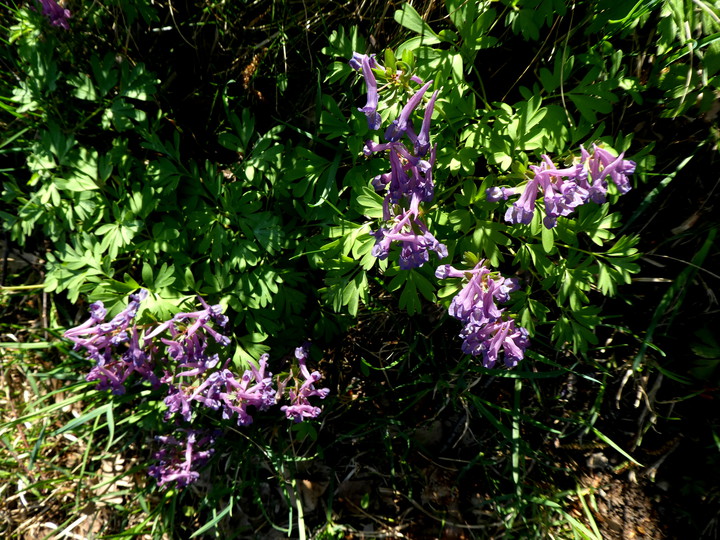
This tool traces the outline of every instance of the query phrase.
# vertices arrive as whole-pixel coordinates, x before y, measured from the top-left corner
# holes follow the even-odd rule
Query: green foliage
[[[443,89],[437,102],[433,136],[440,149],[435,168],[439,203],[432,213],[431,231],[448,244],[451,253],[472,252],[503,270],[511,260],[525,280],[523,291],[513,305],[521,321],[535,333],[543,334],[543,327],[559,348],[567,345],[578,354],[598,343],[593,330],[602,321],[600,310],[592,305],[598,295],[615,296],[619,285],[629,283],[631,274],[637,271],[637,238],[616,235],[620,214],[609,214],[607,205],[586,205],[574,216],[560,219],[556,228],[549,230],[542,226],[540,211],[529,226],[511,226],[499,220],[503,207],[485,202],[484,190],[494,185],[519,183],[526,176],[528,165],[538,161],[540,152],[551,152],[571,163],[575,144],[597,141],[604,127],[597,116],[610,114],[618,99],[614,93],[632,87],[624,73],[622,51],[615,51],[609,64],[602,61],[613,48],[608,42],[604,49],[594,48],[576,57],[559,55],[554,58],[554,72],[541,67],[534,92],[521,88],[526,100],[510,105],[496,101],[478,109],[470,81],[466,80],[462,47],[468,45],[461,35],[467,28],[458,16],[450,17],[461,34],[436,31],[408,4],[394,15],[397,21],[418,35],[399,46],[397,54],[386,50],[384,62],[391,74],[400,69],[400,84],[379,110],[383,118],[393,118],[404,81],[412,74],[436,78],[435,86]],[[421,312],[423,302],[435,300],[435,289],[430,271],[400,272],[395,262],[383,270],[387,289],[397,293],[398,303],[411,314]],[[336,280],[334,306],[346,305],[355,271],[350,259],[333,270],[345,274],[345,280]],[[373,195],[366,184],[354,188],[360,212],[370,218],[379,218],[379,198]],[[568,115],[565,104],[574,104],[579,114],[577,122]],[[353,242],[360,223],[348,226],[347,238]],[[338,44],[330,52],[337,55],[348,47]],[[620,136],[617,140],[625,149],[631,139]],[[346,245],[342,253],[360,262]],[[449,299],[451,288],[446,287],[439,296]],[[448,43],[452,50],[428,47]],[[450,9],[471,9],[466,7],[449,5]],[[486,4],[472,9],[491,9]],[[387,77],[380,70],[375,77]],[[597,82],[603,73],[606,81]],[[631,92],[632,101],[640,98]],[[337,240],[332,246],[345,245]]]
[[[0,84],[0,113],[4,130],[0,149],[9,164],[2,169],[2,227],[14,244],[44,252],[44,289],[72,302],[102,300],[111,313],[119,311],[127,294],[142,286],[150,291],[146,317],[165,320],[197,293],[226,307],[239,345],[232,360],[241,364],[259,356],[275,341],[329,340],[385,301],[418,320],[438,303],[447,306],[462,284],[439,284],[434,275],[436,260],[412,271],[399,270],[396,252],[381,262],[372,253],[383,201],[369,182],[386,169],[383,160],[362,156],[363,143],[372,136],[360,111],[362,79],[347,64],[354,51],[365,53],[372,39],[355,26],[333,27],[327,19],[318,72],[301,75],[316,82],[311,105],[290,119],[257,113],[251,98],[253,73],[242,83],[224,78],[208,99],[224,118],[209,130],[209,143],[223,158],[193,149],[197,137],[173,115],[167,85],[132,49],[131,40],[148,25],[157,35],[177,25],[173,6],[137,0],[119,0],[102,5],[74,6],[73,32],[62,32],[31,7],[12,9],[3,59],[9,73]],[[711,116],[720,80],[720,10],[709,2],[669,0],[612,3],[551,0],[447,1],[429,7],[404,3],[391,16],[405,33],[377,56],[390,69],[375,74],[386,87],[380,111],[386,125],[413,91],[412,75],[432,80],[439,93],[430,134],[439,147],[435,166],[436,198],[423,215],[434,235],[450,249],[442,264],[476,264],[481,258],[504,275],[518,275],[522,284],[506,307],[535,341],[586,358],[600,346],[597,332],[607,321],[601,307],[606,297],[621,297],[639,267],[639,237],[622,232],[622,220],[632,212],[612,190],[605,205],[585,205],[550,231],[543,226],[540,207],[529,225],[511,226],[502,219],[508,203],[487,203],[484,190],[497,186],[520,186],[546,153],[557,163],[569,164],[594,143],[638,162],[634,188],[651,179],[653,145],[625,128],[621,120],[642,106],[658,106],[664,116]],[[589,528],[560,508],[564,494],[544,502],[523,490],[521,463],[534,452],[519,436],[535,419],[520,408],[521,385],[511,389],[517,400],[502,409],[476,394],[452,396],[495,430],[510,458],[505,472],[517,492],[505,516],[509,529],[528,511],[527,529],[548,515],[565,523],[576,536],[599,536],[592,520]],[[142,407],[123,419],[111,416],[124,404],[103,405],[93,393],[89,406],[62,433],[88,428],[117,429],[121,422],[150,422]],[[688,268],[660,300],[633,367],[640,368],[655,331],[697,272]],[[693,376],[717,376],[717,345],[706,330],[698,332]],[[292,3],[279,2],[268,12],[278,30],[268,42],[270,56],[284,54],[289,40],[283,15]],[[464,357],[460,366],[472,373],[532,381],[553,372],[483,370]],[[200,20],[177,28],[199,30],[235,13],[222,3],[208,2]],[[166,493],[161,502],[172,507],[164,517],[170,530],[175,513],[191,513],[178,493]],[[203,509],[210,517],[194,531],[210,530],[230,513],[228,507]],[[288,66],[271,74],[277,95],[288,101]],[[712,229],[692,263],[702,264],[716,235]],[[259,482],[248,463],[236,484]],[[357,370],[383,370],[365,360]],[[311,440],[318,435],[310,429],[296,437]],[[147,517],[159,524],[158,510],[152,508]],[[630,219],[635,219],[647,207],[647,199]],[[242,2],[238,9],[251,9],[258,3]],[[111,435],[104,450],[114,448]],[[431,375],[442,380],[446,370]]]

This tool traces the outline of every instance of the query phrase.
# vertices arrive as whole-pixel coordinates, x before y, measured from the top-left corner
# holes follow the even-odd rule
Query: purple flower
[[[494,279],[490,277],[491,271],[484,264],[483,260],[473,269],[467,273],[472,275],[458,294],[454,297],[448,310],[450,315],[463,322],[472,322],[482,324],[494,321],[501,317],[502,311],[496,306],[495,301],[505,302],[509,300],[509,293],[517,289],[517,280],[507,280],[499,276]],[[444,271],[439,274],[443,275]]]
[[[511,196],[516,195],[515,190],[511,188],[499,187],[491,187],[486,190],[486,198],[488,202],[496,202],[500,200],[507,200]]]
[[[560,170],[546,154],[542,156],[543,161],[540,166],[531,165],[530,170],[534,172],[534,178],[526,184],[519,200],[512,204],[505,213],[505,221],[517,224],[522,223],[527,224],[531,222],[534,214],[536,200],[541,196],[544,200],[545,214],[543,221],[544,226],[549,229],[556,226],[558,217],[571,215],[578,207],[590,201],[600,204],[605,203],[607,190],[607,177],[611,178],[622,195],[631,189],[627,176],[635,171],[635,162],[623,159],[623,154],[615,157],[605,150],[593,145],[593,155],[589,154],[581,145],[580,161],[569,167]],[[514,194],[511,190],[506,191],[502,188],[493,187],[487,190],[488,201],[496,201]]]
[[[170,483],[175,482],[178,488],[183,488],[199,479],[199,469],[207,462],[214,452],[213,446],[217,435],[197,430],[181,428],[177,430],[178,436],[159,436],[155,438],[164,445],[153,457],[159,462],[149,468],[148,474],[157,480],[158,486],[165,488]]]
[[[519,200],[512,204],[508,209],[505,215],[505,220],[511,223],[518,224],[529,224],[533,219],[535,208],[535,203],[537,198],[541,180],[541,172],[538,172],[533,179],[526,184],[521,196]]]
[[[52,25],[61,27],[69,31],[69,24],[68,19],[71,18],[71,12],[67,9],[65,9],[54,0],[37,0],[41,3],[42,14],[47,17]]]
[[[528,333],[524,328],[516,327],[514,320],[506,316],[503,309],[499,309],[494,302],[506,303],[509,299],[509,294],[519,288],[517,278],[504,278],[490,271],[485,265],[485,260],[480,260],[473,269],[462,271],[456,269],[449,265],[440,266],[436,271],[436,276],[441,279],[450,278],[462,278],[467,280],[460,292],[454,297],[448,311],[451,316],[461,321],[465,325],[459,336],[463,339],[462,350],[467,354],[483,357],[484,367],[492,367],[497,360],[499,352],[503,350],[505,362],[508,367],[514,367],[524,356],[524,352],[529,344]]]
[[[367,101],[365,107],[357,109],[366,115],[369,129],[376,130],[380,128],[382,121],[377,109],[378,103],[378,93],[376,80],[370,64],[370,58],[366,55],[361,59],[362,71],[366,86],[367,94]]]
[[[549,229],[555,227],[559,216],[567,216],[574,212],[575,208],[585,203],[589,194],[582,181],[587,176],[583,174],[584,166],[580,163],[565,169],[558,169],[548,155],[543,155],[542,171],[545,176],[542,185],[546,216],[543,220],[545,227]]]
[[[134,319],[140,304],[147,295],[147,291],[143,289],[137,293],[130,295],[130,300],[126,308],[119,313],[108,323],[103,322],[106,316],[106,311],[102,302],[95,302],[90,307],[90,319],[77,327],[67,330],[63,336],[74,342],[73,350],[85,349],[89,357],[97,362],[98,366],[111,362],[116,347],[128,341],[129,337],[127,331]]]
[[[430,137],[429,130],[435,102],[439,94],[439,90],[436,90],[431,97],[426,107],[420,131],[414,141],[412,136],[410,137],[414,145],[415,154],[419,156],[424,156],[430,148]],[[407,130],[409,137],[411,133],[410,124]]]
[[[389,150],[389,156],[391,171],[374,179],[373,184],[376,188],[387,190],[383,203],[383,219],[393,224],[389,227],[386,226],[372,233],[376,240],[372,254],[381,259],[387,258],[392,242],[400,242],[401,248],[399,264],[401,269],[408,269],[420,267],[429,260],[429,250],[433,250],[442,258],[447,257],[447,248],[432,235],[425,224],[419,217],[420,213],[419,203],[432,201],[434,194],[434,185],[432,179],[432,170],[436,156],[436,147],[432,148],[428,160],[421,159],[411,154],[402,143],[394,142],[379,144],[368,141],[365,148],[368,153]],[[405,201],[409,208],[400,211],[398,215],[392,216],[397,210],[393,206],[401,203]]]
[[[367,55],[356,52],[353,52],[353,55],[349,62],[351,68],[356,71],[361,71],[363,67],[363,62],[366,58],[369,63],[371,69],[378,69],[382,67],[377,63],[374,54],[370,55]]]
[[[413,127],[411,116],[422,100],[433,81],[425,83],[414,75],[411,80],[422,85],[405,104],[398,116],[385,131],[385,144],[367,140],[363,152],[367,156],[380,152],[388,152],[390,171],[374,177],[371,183],[377,192],[385,192],[383,203],[383,219],[387,224],[372,234],[376,240],[371,254],[381,259],[387,258],[392,242],[400,243],[399,265],[401,269],[417,268],[429,261],[429,250],[435,251],[442,258],[447,257],[447,248],[434,237],[420,218],[420,202],[432,202],[435,193],[432,172],[436,157],[436,146],[432,146],[430,140],[430,128],[434,106],[440,91],[434,92],[426,105],[419,134]],[[368,90],[368,105],[362,110],[368,114],[369,122],[374,129],[380,125],[380,119],[377,114],[378,96],[377,85],[373,75],[369,81],[367,73],[371,71],[371,58],[355,52],[349,64],[355,69],[362,69]],[[412,152],[399,140],[406,134],[413,146]]]
[[[91,369],[86,378],[86,382],[99,381],[96,386],[97,390],[109,390],[115,395],[123,395],[125,392],[124,382],[131,372],[128,368],[127,364],[120,360],[120,361],[109,362],[103,365],[97,365]]]
[[[247,408],[251,406],[263,412],[276,403],[276,393],[273,387],[272,374],[266,372],[269,356],[266,354],[261,356],[258,367],[251,365],[250,369],[245,371],[239,382],[230,371],[225,368],[209,376],[206,381],[197,387],[189,399],[197,401],[214,410],[222,409],[222,416],[225,420],[237,415],[237,424],[243,426],[249,425],[254,421]]]
[[[429,250],[435,251],[441,259],[448,255],[446,246],[438,241],[429,231],[427,227],[417,216],[417,211],[410,208],[392,220],[391,228],[383,227],[371,234],[377,238],[372,250],[374,256],[382,260],[387,258],[392,242],[398,242],[402,245],[399,264],[401,269],[408,269],[420,267],[429,260]]]
[[[230,341],[228,337],[221,334],[207,324],[212,320],[223,327],[227,324],[227,317],[222,314],[222,307],[218,305],[212,307],[208,305],[199,297],[205,309],[189,313],[178,313],[173,317],[173,321],[195,320],[187,329],[185,333],[190,338],[200,329],[214,338],[216,342],[224,346],[228,345]]]
[[[391,217],[389,208],[391,204],[398,204],[403,200],[409,202],[416,196],[423,202],[430,202],[434,197],[434,185],[432,179],[432,170],[436,157],[436,148],[432,147],[428,161],[412,155],[402,143],[394,142],[379,144],[367,140],[365,147],[366,154],[388,150],[391,172],[379,175],[373,179],[372,184],[378,192],[387,189],[384,205],[384,219],[388,221]]]
[[[398,141],[406,132],[410,116],[420,103],[427,90],[431,85],[433,81],[431,80],[421,87],[413,96],[403,108],[397,119],[392,122],[385,132],[385,138],[387,141],[394,142]],[[429,114],[433,114],[431,110]]]
[[[498,360],[498,356],[501,350],[504,352],[504,362],[508,368],[515,367],[519,361],[524,358],[524,353],[529,344],[528,334],[526,329],[516,326],[513,318],[505,321],[499,320],[484,324],[469,321],[459,336],[463,338],[462,351],[473,356],[482,356],[484,368],[492,368]]]
[[[611,155],[608,151],[593,145],[593,158],[602,168],[597,176],[605,179],[608,175],[616,185],[621,194],[627,193],[631,188],[627,175],[634,173],[636,166],[635,162],[623,159],[624,153],[621,153],[617,158]],[[596,177],[592,178],[595,184]],[[600,168],[595,165],[594,169]]]
[[[179,413],[186,422],[190,422],[192,417],[192,409],[189,398],[182,389],[174,385],[170,385],[168,391],[169,392],[164,402],[168,409],[165,415],[166,420],[170,419],[173,414]]]
[[[286,390],[291,404],[281,407],[287,418],[299,423],[306,418],[316,418],[323,410],[319,407],[313,406],[308,399],[311,397],[316,396],[324,400],[330,392],[329,388],[316,389],[314,385],[323,377],[319,372],[315,371],[311,373],[308,369],[306,365],[308,354],[309,344],[306,344],[296,349],[295,354],[300,372],[303,378],[303,381],[296,379],[291,371],[290,376],[282,383],[279,386],[278,394],[283,394]],[[291,379],[294,379],[294,385],[288,388],[288,384]]]

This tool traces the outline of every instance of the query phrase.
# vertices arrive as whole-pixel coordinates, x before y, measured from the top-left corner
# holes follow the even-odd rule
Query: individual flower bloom
[[[386,188],[392,177],[392,172],[388,172],[375,176],[371,182],[371,184],[377,193],[383,192]]]
[[[69,24],[68,19],[71,18],[71,12],[61,6],[54,0],[37,0],[40,2],[42,10],[42,14],[47,17],[52,25],[61,27],[69,31]]]
[[[491,271],[485,265],[484,259],[477,263],[473,269],[464,271],[457,270],[451,266],[439,267],[436,271],[436,276],[442,279],[446,277],[454,277],[467,278],[468,281],[453,299],[448,311],[451,316],[461,321],[465,322],[469,320],[473,312],[478,304],[482,304],[485,293],[484,283]]]
[[[413,169],[414,178],[418,179],[413,191],[419,195],[422,202],[431,202],[434,198],[434,185],[432,172],[436,159],[437,144],[430,149],[430,155],[427,160],[421,160]]]
[[[382,68],[377,62],[374,54],[370,55],[367,55],[356,52],[353,52],[353,56],[349,61],[349,65],[353,70],[358,71],[362,70],[363,64],[362,64],[364,59],[368,59],[371,70],[372,69]]]
[[[205,465],[214,452],[213,446],[217,435],[193,429],[180,429],[176,431],[180,437],[171,436],[159,436],[155,438],[163,445],[154,456],[158,463],[149,467],[148,474],[157,480],[158,486],[164,488],[170,483],[175,482],[176,486],[181,489],[194,482],[199,478],[198,469]]]
[[[420,103],[424,95],[433,82],[432,80],[424,85],[414,94],[403,108],[397,119],[395,119],[387,129],[385,133],[385,139],[391,142],[398,141],[406,132],[410,116]]]
[[[464,278],[468,276],[465,271],[458,270],[448,264],[444,265],[440,265],[436,268],[435,275],[438,279],[457,278]]]
[[[126,391],[124,383],[131,371],[126,363],[121,360],[117,360],[95,365],[86,376],[86,382],[97,381],[95,388],[99,391],[108,390],[115,395],[123,395]]]
[[[104,321],[107,314],[107,312],[102,301],[92,303],[89,308],[90,318],[79,326],[67,330],[63,335],[76,343],[75,350],[79,350],[82,344],[78,345],[80,336],[88,335],[88,331]]]
[[[608,151],[593,145],[594,152],[593,159],[597,160],[603,167],[601,174],[605,177],[609,176],[616,185],[621,194],[627,193],[631,188],[627,175],[634,173],[636,166],[635,162],[623,159],[624,153],[622,153],[617,157],[612,156]]]
[[[581,187],[588,190],[590,186],[588,182],[588,163],[590,159],[590,155],[584,147],[583,145],[580,145],[580,150],[581,154],[577,166],[579,170],[575,178],[576,183]]]
[[[385,198],[388,211],[384,213],[384,217],[389,218],[389,205],[394,204],[399,204],[401,199],[408,196],[410,177],[402,162],[402,157],[400,153],[396,151],[391,151],[388,157],[391,165],[391,172],[390,181],[388,184],[387,193]]]
[[[555,177],[561,177],[576,181],[577,178],[583,175],[584,167],[582,163],[577,163],[560,170],[547,154],[541,154],[542,162],[541,169],[547,171],[548,176]]]
[[[299,361],[306,362],[309,356],[310,345],[311,346],[310,342],[307,342],[302,345],[296,348],[294,352],[295,358]]]
[[[505,215],[505,221],[516,224],[529,224],[533,219],[535,208],[535,203],[538,196],[541,181],[547,181],[547,177],[543,176],[545,173],[535,166],[536,172],[535,177],[526,184],[520,198],[509,207]]]
[[[228,317],[223,313],[224,309],[222,305],[218,304],[210,306],[202,297],[198,296],[197,299],[214,322],[216,322],[221,328],[225,328],[225,327],[229,321]]]
[[[439,242],[429,231],[426,225],[416,217],[418,212],[412,208],[405,211],[394,219],[390,228],[384,227],[372,233],[376,240],[372,250],[373,255],[382,260],[387,259],[392,242],[398,242],[402,245],[399,263],[401,269],[408,269],[420,267],[429,260],[429,250],[435,251],[441,259],[447,257],[447,249],[445,245]]]
[[[546,184],[544,195],[544,200],[546,216],[543,220],[545,227],[550,229],[556,226],[558,216],[567,216],[574,212],[577,207],[585,203],[590,193],[573,181],[563,179],[558,177],[553,179]]]
[[[218,306],[211,307],[206,305],[205,309],[190,313],[179,313],[174,316],[173,320],[179,322],[190,319],[195,321],[185,330],[186,337],[191,337],[200,329],[214,338],[216,342],[224,346],[229,345],[230,339],[216,331],[213,327],[207,324],[212,320],[220,320],[223,325],[228,321],[224,315],[220,318],[216,308],[223,309]]]
[[[400,269],[407,270],[420,267],[425,263],[429,261],[429,251],[435,251],[439,259],[445,258],[448,254],[447,247],[436,239],[422,222],[418,220],[416,225],[421,229],[422,235],[414,235],[402,241],[399,263]]]
[[[504,356],[504,362],[507,368],[514,368],[520,361],[524,359],[525,350],[530,346],[529,334],[526,328],[517,326],[514,319],[509,319],[509,330],[503,342]]]
[[[131,331],[126,350],[122,357],[125,362],[132,366],[132,370],[136,373],[143,379],[149,382],[153,388],[159,387],[161,383],[154,371],[155,367],[151,354],[140,343],[138,328],[134,325]]]
[[[420,132],[417,135],[413,141],[415,154],[419,156],[424,156],[430,150],[430,135],[429,133],[431,120],[435,103],[440,90],[436,90],[432,95],[426,106]],[[407,128],[411,127],[409,123]],[[411,131],[408,128],[408,133]]]
[[[189,397],[184,390],[179,387],[174,385],[169,385],[168,394],[163,401],[167,407],[167,410],[165,414],[165,419],[169,420],[173,414],[180,414],[186,422],[190,422],[192,418],[192,408]]]
[[[306,364],[309,344],[305,345],[296,349],[295,354],[300,372],[303,379],[302,381],[294,377],[292,371],[287,379],[279,385],[278,394],[283,394],[286,390],[291,404],[281,407],[287,418],[299,423],[306,418],[316,418],[323,410],[319,407],[313,406],[308,399],[311,397],[316,396],[322,399],[326,398],[330,390],[327,388],[317,389],[314,385],[323,377],[318,371],[310,372]],[[291,387],[287,387],[290,380],[294,380],[295,384]]]
[[[497,202],[501,200],[507,200],[511,196],[516,195],[515,190],[511,188],[501,187],[491,187],[486,190],[486,200],[489,202]]]
[[[517,327],[513,319],[504,320],[498,320],[485,324],[481,324],[473,321],[466,325],[460,335],[463,339],[462,350],[467,354],[475,356],[482,356],[484,367],[491,368],[497,363],[501,349],[504,353],[504,360],[507,367],[513,367],[524,358],[524,354],[529,342],[527,330],[521,327]]]
[[[141,289],[136,293],[129,295],[129,300],[128,305],[109,322],[100,324],[101,331],[105,332],[122,331],[126,330],[137,314],[140,304],[148,295],[148,291],[145,289]]]
[[[378,101],[378,92],[376,79],[370,65],[370,58],[366,56],[362,60],[362,71],[366,86],[367,96],[367,101],[365,106],[358,109],[366,115],[369,129],[374,130],[379,129],[382,123],[381,117],[377,111]]]
[[[502,277],[497,280],[488,280],[493,282],[487,287],[491,290],[494,297],[496,299],[501,303],[505,303],[509,301],[511,293],[519,290],[519,282],[518,278],[502,278]]]
[[[185,370],[177,373],[176,377],[196,377],[217,366],[219,362],[219,354],[208,355],[202,354],[203,355],[194,356],[182,363],[180,367]]]

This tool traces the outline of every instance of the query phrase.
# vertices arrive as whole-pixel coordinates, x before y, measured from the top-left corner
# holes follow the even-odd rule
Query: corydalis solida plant
[[[415,130],[411,117],[422,101],[433,81],[424,82],[415,76],[408,80],[421,85],[402,108],[397,118],[393,120],[384,133],[385,143],[366,142],[363,153],[367,156],[387,151],[391,170],[374,178],[372,184],[377,192],[385,192],[383,203],[383,215],[386,225],[372,233],[376,240],[372,253],[380,259],[387,258],[393,241],[401,244],[399,267],[405,270],[421,266],[429,260],[428,250],[434,250],[441,259],[448,256],[447,248],[434,237],[421,219],[420,204],[431,202],[435,196],[432,174],[437,148],[430,142],[430,130],[434,106],[440,91],[434,91],[426,104],[419,132]],[[450,306],[449,314],[464,323],[462,351],[468,354],[483,357],[484,367],[493,367],[502,349],[506,366],[513,367],[522,359],[529,342],[527,329],[515,326],[515,321],[495,305],[495,301],[506,302],[509,298],[509,293],[517,289],[517,281],[503,278],[490,272],[481,261],[473,270],[461,272],[448,265],[438,267],[436,274],[437,278],[461,277],[468,281]],[[367,115],[369,129],[379,129],[377,82],[372,69],[383,69],[373,57],[354,53],[349,65],[363,73],[368,94],[367,105],[359,110]],[[412,151],[401,140],[406,136],[412,146]]]
[[[536,203],[539,198],[543,198],[545,209],[544,227],[550,229],[557,225],[557,218],[571,215],[577,207],[590,202],[601,204],[606,203],[609,177],[622,195],[632,189],[627,176],[635,172],[636,162],[624,159],[624,153],[616,157],[594,144],[590,155],[581,145],[579,162],[560,170],[547,155],[542,155],[542,162],[539,166],[533,165],[529,166],[534,176],[523,187],[519,200],[513,203],[506,211],[505,220],[510,223],[519,224],[529,224],[533,219]],[[497,187],[487,189],[487,199],[492,202],[508,198],[520,192],[516,189]]]
[[[429,261],[429,251],[435,251],[441,259],[447,256],[447,248],[435,238],[421,218],[420,204],[433,201],[434,195],[434,186],[432,178],[432,170],[436,156],[436,148],[430,144],[430,125],[438,90],[433,93],[426,105],[420,130],[416,132],[412,120],[412,115],[422,102],[433,81],[425,82],[416,77],[411,77],[408,82],[413,82],[421,85],[404,106],[398,116],[387,128],[384,134],[385,144],[367,140],[364,149],[365,156],[387,152],[391,170],[374,178],[372,184],[377,192],[384,192],[383,211],[384,225],[371,234],[376,238],[372,254],[382,260],[388,257],[392,244],[396,242],[401,246],[399,261],[400,268],[405,270],[419,267]],[[355,53],[349,63],[354,69],[362,71],[367,91],[367,105],[359,110],[365,113],[370,130],[378,130],[381,126],[381,118],[377,111],[379,92],[373,69],[383,69],[372,56]],[[412,146],[412,151],[401,141],[406,136]]]
[[[463,340],[462,349],[464,353],[476,356],[482,356],[484,367],[491,368],[496,364],[502,349],[504,362],[507,367],[515,367],[524,357],[525,350],[530,344],[527,330],[516,325],[514,319],[506,314],[504,309],[497,308],[496,302],[503,303],[508,302],[510,293],[518,289],[518,282],[516,278],[505,278],[492,271],[485,265],[485,261],[481,260],[471,270],[459,270],[449,265],[442,265],[437,268],[436,275],[439,279],[460,278],[465,282],[462,289],[453,299],[448,311],[450,315],[463,323],[464,327],[460,335]]]
[[[83,350],[96,363],[87,376],[87,381],[98,381],[98,389],[124,394],[135,384],[149,383],[153,389],[166,388],[164,420],[175,425],[175,434],[156,437],[164,446],[155,456],[158,462],[149,471],[161,487],[173,481],[181,488],[198,479],[197,469],[207,462],[213,452],[212,444],[222,432],[217,430],[210,432],[197,427],[199,409],[217,411],[223,420],[235,419],[238,426],[247,426],[253,422],[251,411],[263,412],[287,398],[291,404],[282,408],[287,418],[297,422],[318,416],[322,409],[310,404],[309,397],[325,399],[330,389],[315,389],[314,384],[322,378],[319,372],[310,373],[306,366],[309,344],[296,350],[302,380],[296,379],[292,372],[283,380],[274,381],[268,367],[269,355],[265,354],[239,377],[229,369],[230,358],[221,363],[220,355],[231,343],[231,339],[222,333],[228,321],[220,305],[210,306],[200,297],[201,310],[177,313],[169,320],[153,325],[138,325],[135,319],[141,304],[148,294],[146,290],[130,295],[127,307],[108,322],[104,322],[107,314],[102,301],[90,305],[90,318],[79,326],[66,332],[64,336],[73,341],[75,350]]]

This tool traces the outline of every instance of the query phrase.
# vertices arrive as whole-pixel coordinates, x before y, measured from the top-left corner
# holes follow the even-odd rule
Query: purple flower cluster
[[[567,168],[559,169],[546,154],[542,156],[543,162],[538,166],[533,165],[529,167],[534,174],[533,178],[526,183],[519,199],[510,206],[505,215],[505,221],[516,224],[530,224],[534,215],[536,200],[542,196],[545,204],[545,217],[542,222],[546,228],[550,229],[556,226],[558,217],[571,215],[577,207],[589,202],[600,204],[605,203],[609,177],[622,195],[631,189],[628,176],[635,171],[636,164],[632,161],[623,159],[624,153],[616,157],[607,151],[593,144],[592,155],[581,146],[581,156],[579,162]],[[513,189],[493,187],[487,190],[487,199],[492,202],[507,198],[519,192]]]
[[[47,17],[52,25],[64,28],[64,29],[69,30],[69,24],[68,20],[71,16],[71,12],[67,9],[63,8],[56,0],[38,0],[41,5],[42,14]]]
[[[148,475],[156,479],[158,486],[163,487],[174,481],[178,488],[183,488],[199,479],[198,470],[207,462],[214,452],[213,445],[215,441],[215,436],[199,430],[179,428],[176,432],[178,437],[171,435],[155,437],[163,445],[153,458],[158,462],[148,468]]]
[[[279,384],[279,393],[284,393],[286,388],[291,405],[281,407],[287,418],[299,423],[305,418],[315,418],[320,414],[321,409],[310,404],[308,397],[317,396],[321,399],[325,399],[329,393],[329,388],[317,389],[313,385],[323,377],[318,371],[310,373],[307,367],[306,362],[308,357],[309,343],[295,349],[295,354],[300,372],[304,380],[300,381],[293,376],[292,371],[287,379]],[[294,386],[287,386],[291,380],[294,380]]]
[[[372,233],[376,240],[372,253],[381,260],[387,258],[393,241],[401,245],[399,265],[403,270],[419,267],[429,261],[429,250],[435,251],[441,259],[447,256],[447,248],[432,235],[421,218],[420,203],[433,201],[434,195],[434,186],[432,178],[432,168],[435,162],[436,148],[430,141],[430,124],[438,91],[434,92],[427,102],[419,132],[414,129],[411,116],[420,105],[433,81],[425,83],[415,76],[410,79],[421,86],[403,107],[398,117],[390,125],[384,133],[385,143],[366,142],[363,153],[367,156],[380,152],[388,152],[390,171],[375,177],[371,183],[377,192],[384,192],[383,213],[384,226]],[[377,130],[381,125],[381,118],[377,111],[378,101],[378,88],[373,69],[382,69],[373,56],[355,53],[349,64],[355,69],[362,71],[367,91],[367,105],[359,110],[366,114],[370,129]],[[401,140],[405,135],[412,146],[412,152]]]
[[[65,336],[74,342],[74,351],[85,349],[88,357],[97,363],[86,377],[88,381],[97,380],[99,390],[108,390],[117,395],[125,394],[125,381],[134,373],[147,380],[155,387],[159,385],[159,380],[154,373],[152,363],[139,338],[137,327],[133,323],[140,304],[147,296],[147,290],[143,290],[131,295],[127,307],[119,313],[110,322],[104,322],[107,313],[102,302],[96,302],[90,305],[90,319],[79,326],[65,332]],[[122,354],[117,355],[116,351],[122,346],[126,347]]]
[[[231,371],[224,367],[208,376],[204,381],[198,384],[196,380],[182,380],[169,383],[171,393],[163,400],[168,407],[167,418],[171,417],[173,413],[178,413],[189,423],[192,418],[191,403],[196,402],[213,410],[220,410],[223,419],[229,419],[237,415],[238,426],[248,426],[254,421],[248,410],[249,405],[260,411],[265,411],[276,404],[277,394],[273,387],[272,374],[266,372],[269,355],[265,354],[260,358],[259,367],[252,365],[250,369],[245,371],[239,381]]]
[[[448,314],[464,323],[464,327],[460,335],[463,340],[462,349],[464,353],[483,357],[483,365],[489,369],[497,363],[499,352],[503,351],[504,362],[507,367],[513,367],[524,358],[525,349],[529,346],[528,331],[524,328],[516,325],[514,319],[504,314],[505,309],[499,309],[495,302],[504,303],[508,301],[510,293],[518,289],[517,278],[505,278],[487,268],[483,259],[471,270],[458,270],[449,265],[438,266],[436,275],[439,279],[454,278],[461,278],[467,281],[461,291],[452,299]]]
[[[199,297],[202,308],[196,311],[179,313],[153,327],[140,328],[135,320],[140,304],[149,295],[145,289],[129,296],[128,306],[109,322],[104,322],[107,314],[102,301],[90,305],[90,319],[78,326],[65,332],[65,336],[74,342],[74,350],[84,349],[95,365],[87,376],[87,381],[98,381],[98,389],[109,389],[115,394],[123,394],[133,373],[156,389],[166,384],[167,394],[163,401],[166,407],[165,420],[177,419],[189,424],[196,420],[198,406],[219,412],[225,421],[236,417],[238,426],[247,426],[253,422],[252,409],[265,412],[285,396],[291,405],[281,408],[287,417],[298,422],[306,418],[316,418],[322,410],[310,404],[308,397],[317,396],[324,400],[330,389],[318,390],[312,385],[322,377],[318,372],[310,373],[306,365],[309,344],[296,350],[302,381],[298,381],[291,375],[277,385],[280,390],[275,390],[272,375],[268,369],[269,354],[262,355],[257,366],[252,363],[240,378],[228,369],[229,359],[220,368],[220,357],[214,348],[221,350],[229,346],[231,340],[215,328],[223,329],[228,321],[220,305],[211,306]],[[156,478],[161,486],[174,480],[181,488],[198,478],[195,470],[209,458],[213,450],[197,450],[212,444],[214,437],[208,437],[193,429],[179,428],[185,435],[182,442],[176,437],[158,437],[167,446],[158,453],[159,464],[153,467],[150,474]]]

